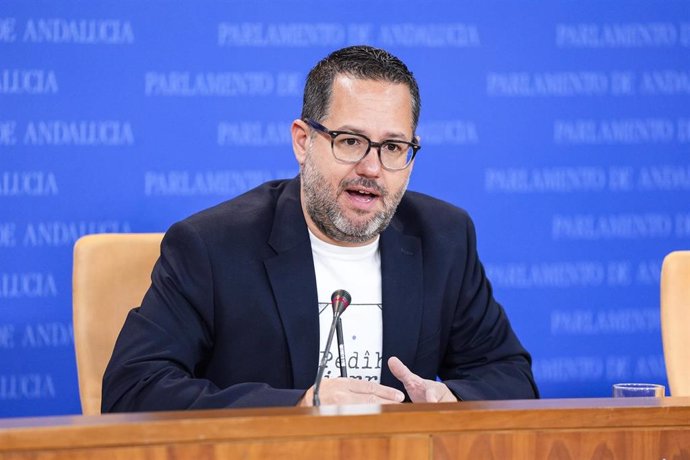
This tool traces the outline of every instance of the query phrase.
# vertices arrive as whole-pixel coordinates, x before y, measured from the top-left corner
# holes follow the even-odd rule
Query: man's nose
[[[355,167],[356,172],[360,175],[366,177],[379,177],[382,168],[379,157],[379,152],[377,147],[372,146],[369,151],[367,155],[358,162]]]

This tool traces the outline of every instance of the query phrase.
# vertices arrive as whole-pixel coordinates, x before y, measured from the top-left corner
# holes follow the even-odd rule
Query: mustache
[[[340,183],[339,192],[342,192],[348,188],[359,186],[369,189],[373,189],[382,197],[387,197],[388,193],[387,189],[381,186],[374,180],[362,177],[353,179],[345,180]]]

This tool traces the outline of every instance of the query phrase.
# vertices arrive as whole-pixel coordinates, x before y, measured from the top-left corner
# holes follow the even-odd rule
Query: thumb
[[[425,380],[415,374],[396,357],[391,357],[388,361],[389,368],[391,372],[403,385],[410,398],[414,402],[426,402],[426,388],[427,386]]]
[[[388,365],[391,372],[394,376],[404,384],[414,375],[405,364],[403,364],[401,360],[396,357],[391,357],[388,361]]]

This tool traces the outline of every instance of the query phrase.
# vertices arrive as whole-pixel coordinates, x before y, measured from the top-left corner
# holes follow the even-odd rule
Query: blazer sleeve
[[[472,222],[468,217],[465,268],[457,304],[453,315],[448,344],[438,375],[457,397],[462,400],[523,399],[539,398],[539,393],[531,369],[531,357],[521,344],[513,330],[503,308],[494,299],[491,286],[476,252],[476,233]]]
[[[243,383],[221,388],[203,376],[202,366],[214,347],[214,286],[212,268],[207,246],[192,225],[184,221],[175,225],[166,233],[161,246],[161,255],[152,272],[152,283],[140,306],[129,313],[115,346],[113,354],[104,375],[102,391],[102,412],[117,412],[295,405],[304,394],[304,390],[276,389],[264,383]]]

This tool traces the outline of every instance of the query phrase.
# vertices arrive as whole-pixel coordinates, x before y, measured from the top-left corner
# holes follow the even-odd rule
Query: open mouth
[[[356,188],[358,189],[347,189],[345,190],[348,195],[355,200],[360,202],[367,203],[372,201],[376,199],[380,196],[377,192],[367,189],[362,189]]]

